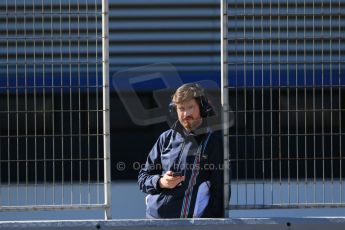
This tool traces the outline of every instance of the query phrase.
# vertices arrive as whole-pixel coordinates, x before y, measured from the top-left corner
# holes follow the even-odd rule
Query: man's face
[[[194,130],[201,124],[202,120],[201,118],[199,105],[195,99],[191,100],[176,104],[176,107],[179,121],[186,130],[189,131]]]

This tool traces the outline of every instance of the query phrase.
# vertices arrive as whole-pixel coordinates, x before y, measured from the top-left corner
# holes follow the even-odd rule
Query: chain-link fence
[[[223,98],[227,99],[224,104],[234,110],[235,124],[227,134],[232,172],[232,193],[230,209],[247,208],[344,207],[345,188],[343,181],[344,172],[342,164],[344,157],[344,113],[345,105],[343,100],[345,81],[345,55],[345,29],[345,5],[343,0],[324,1],[320,0],[287,1],[275,0],[250,0],[237,1],[223,1],[223,76]]]
[[[107,52],[102,51],[102,43],[106,49],[107,39],[106,30],[102,29],[102,14],[104,24],[107,20],[107,2],[95,0],[23,0],[11,1],[0,1],[1,32],[0,39],[1,45],[0,80],[0,211],[105,208],[109,212],[105,215],[110,219],[109,206],[109,195],[110,173],[105,171],[110,169],[107,165],[109,161],[109,148],[107,143],[109,122],[108,114],[109,110],[107,78],[102,68],[107,68]]]

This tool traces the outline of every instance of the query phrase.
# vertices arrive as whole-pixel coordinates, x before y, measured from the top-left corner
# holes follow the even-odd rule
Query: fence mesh
[[[232,193],[230,209],[247,208],[331,207],[344,206],[345,189],[343,181],[344,173],[343,167],[344,151],[344,114],[345,104],[343,99],[345,80],[345,55],[345,29],[345,5],[343,0],[302,0],[244,0],[240,1],[228,0],[226,5],[227,33],[227,56],[229,105],[235,116],[235,124],[229,131],[229,148],[232,171]]]
[[[6,0],[0,2],[1,33],[0,38],[1,47],[0,76],[0,211],[30,209],[96,208],[103,207],[104,200],[103,163],[103,137],[102,114],[103,110],[102,89],[102,2],[97,0],[18,0],[14,1]]]

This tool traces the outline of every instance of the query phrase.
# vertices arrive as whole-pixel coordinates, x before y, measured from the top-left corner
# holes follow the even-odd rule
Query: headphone
[[[194,83],[189,83],[181,86],[178,90],[181,88],[192,88],[198,96],[194,97],[199,106],[200,112],[201,117],[204,118],[211,116],[214,116],[215,114],[213,107],[209,104],[208,100],[205,95],[204,92],[204,91],[198,84]],[[176,104],[173,102],[172,101],[169,105],[169,113],[172,118],[177,119],[178,116],[177,115]]]

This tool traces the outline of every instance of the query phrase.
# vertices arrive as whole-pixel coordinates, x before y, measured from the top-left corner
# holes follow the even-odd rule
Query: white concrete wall
[[[345,218],[248,218],[244,219],[208,219],[204,220],[196,219],[178,220],[174,219],[168,220],[122,220],[100,221],[96,221],[92,220],[88,221],[48,221],[26,222],[0,222],[0,229],[50,229],[88,229],[139,229],[143,230],[150,229],[159,229],[164,228],[165,230],[182,229],[196,229],[200,230],[207,229],[220,230],[224,229],[241,230],[251,229],[262,230],[278,230],[283,229],[306,230],[316,230],[320,229],[337,230],[343,230],[345,227]]]

